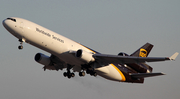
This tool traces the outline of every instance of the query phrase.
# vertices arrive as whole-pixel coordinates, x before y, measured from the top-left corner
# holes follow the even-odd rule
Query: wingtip
[[[171,60],[175,60],[179,53],[177,52],[173,54],[169,59]]]
[[[161,75],[167,75],[165,73],[161,72]]]

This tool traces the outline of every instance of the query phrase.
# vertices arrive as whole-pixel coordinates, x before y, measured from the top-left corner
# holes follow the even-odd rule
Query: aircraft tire
[[[95,71],[94,74],[95,78],[97,75],[97,73]]]
[[[67,77],[70,79],[72,77],[72,73],[67,73]]]
[[[85,76],[85,72],[79,72],[79,75],[80,77]]]
[[[73,73],[71,73],[71,77],[75,77],[75,74]]]
[[[23,49],[23,46],[18,46],[19,51],[20,50]]]
[[[90,74],[91,72],[88,68],[86,71],[87,74]]]
[[[96,78],[97,74],[97,73],[92,71],[90,73],[91,76],[95,76]]]
[[[67,72],[65,72],[63,73],[64,77],[67,77]]]

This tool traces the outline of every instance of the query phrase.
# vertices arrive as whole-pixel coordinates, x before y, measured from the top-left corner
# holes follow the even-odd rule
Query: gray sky
[[[125,52],[130,54],[147,42],[154,44],[154,47],[149,56],[170,56],[176,51],[180,52],[180,48],[179,44],[180,40],[180,0],[114,0],[110,1],[104,0],[32,0],[1,0],[0,7],[0,20],[2,21],[6,18],[11,16],[20,17],[34,22],[60,34],[85,45],[93,49],[102,53],[117,54],[120,52]],[[110,99],[168,99],[180,99],[180,71],[180,59],[179,57],[174,61],[151,63],[147,63],[154,68],[154,72],[163,72],[167,75],[157,77],[147,78],[144,84],[137,84],[113,82],[100,77],[92,77],[88,75],[82,78],[76,74],[76,77],[72,79],[63,78],[63,71],[43,71],[42,66],[34,61],[35,54],[39,52],[49,55],[50,54],[32,46],[24,43],[24,49],[20,51],[18,49],[19,44],[18,40],[14,37],[0,25],[0,34],[1,32],[0,41],[1,46],[0,57],[0,99],[55,99],[59,98],[64,99]]]

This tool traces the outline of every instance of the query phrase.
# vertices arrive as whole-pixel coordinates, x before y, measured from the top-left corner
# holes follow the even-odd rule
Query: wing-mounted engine
[[[58,72],[59,68],[61,70],[66,67],[63,66],[66,64],[57,57],[53,55],[49,56],[51,57],[45,55],[41,53],[37,53],[34,58],[36,62],[40,63],[41,64],[45,66],[43,67],[45,71],[46,69],[51,70],[57,70]]]
[[[43,65],[47,66],[51,65],[51,61],[50,57],[45,55],[41,53],[37,53],[35,56],[35,61]]]
[[[117,55],[122,56],[129,56],[129,55],[123,52],[121,52]]]
[[[95,60],[93,56],[93,53],[87,52],[81,49],[79,49],[79,51],[78,49],[75,55],[75,56],[79,58],[85,62],[88,63],[96,61]]]

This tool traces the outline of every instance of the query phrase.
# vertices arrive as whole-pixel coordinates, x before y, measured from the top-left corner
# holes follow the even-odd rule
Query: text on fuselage
[[[64,40],[62,40],[57,37],[53,35],[52,34],[52,38],[63,43],[64,43]]]
[[[52,35],[49,33],[42,30],[38,28],[36,28],[36,31],[45,35],[51,38],[52,36],[52,39],[56,40],[62,43],[64,43],[64,40],[63,40],[59,38],[54,35]]]
[[[51,37],[51,35],[49,33],[45,32],[44,31],[39,29],[40,28],[36,28],[36,32],[37,31],[49,37]]]

